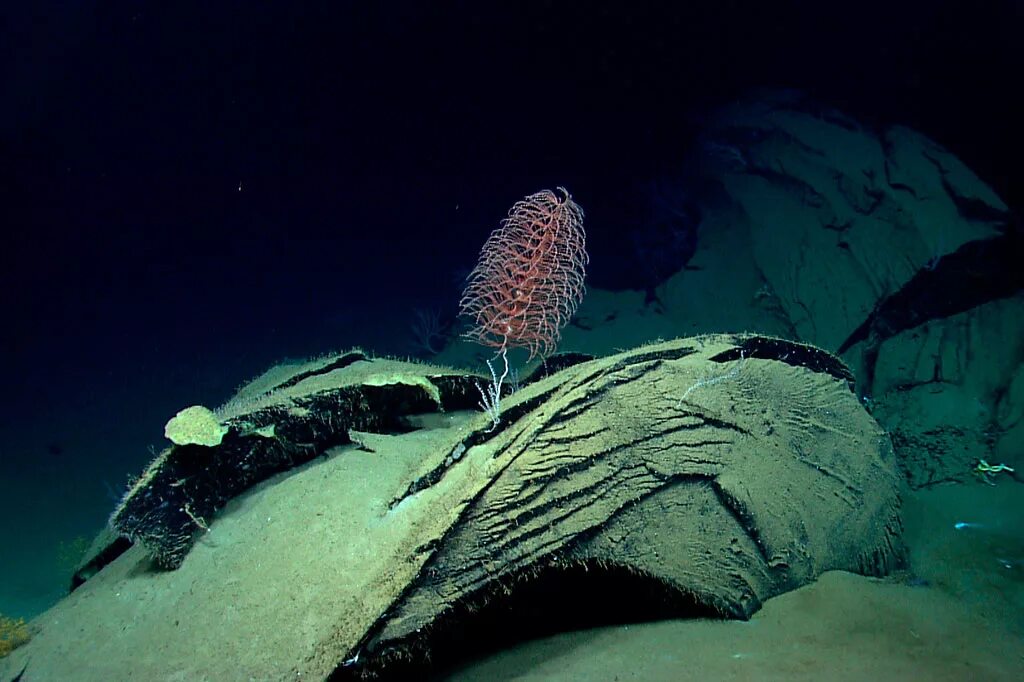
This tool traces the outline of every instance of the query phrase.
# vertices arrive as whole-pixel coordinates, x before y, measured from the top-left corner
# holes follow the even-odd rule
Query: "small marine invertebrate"
[[[484,345],[497,348],[505,367],[500,375],[489,360],[492,382],[486,390],[478,385],[481,396],[480,407],[492,417],[494,427],[498,426],[502,385],[509,372],[507,349],[521,346],[529,351],[529,358],[548,355],[557,345],[562,328],[574,314],[584,294],[585,267],[590,260],[586,252],[582,210],[572,199],[567,190],[559,186],[558,194],[546,189],[514,204],[507,217],[485,242],[476,266],[469,275],[467,285],[460,302],[460,315],[471,318],[473,325],[465,335]]]
[[[565,188],[558,187],[560,195],[546,189],[514,204],[508,216],[486,241],[481,251],[478,263],[471,273],[460,303],[460,314],[472,319],[474,325],[466,335],[484,345],[498,348],[500,353],[511,347],[524,347],[530,352],[530,359],[537,355],[546,356],[557,346],[561,330],[575,312],[584,294],[585,267],[589,260],[585,249],[584,214]]]

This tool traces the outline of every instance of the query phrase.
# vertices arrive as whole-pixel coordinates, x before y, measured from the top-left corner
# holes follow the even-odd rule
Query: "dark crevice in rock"
[[[315,369],[299,373],[274,388],[281,389],[293,386],[311,377],[323,375],[345,367],[359,361],[366,361],[370,359],[360,351],[352,351],[341,355],[324,365]]]
[[[939,259],[934,268],[921,270],[901,289],[879,303],[865,322],[852,333],[837,351],[840,355],[859,342],[866,341],[873,346],[904,331],[918,326],[928,321],[945,318],[962,313],[989,302],[1010,296],[1024,288],[1024,270],[1021,266],[1021,259],[1024,254],[1024,239],[1019,231],[1011,230],[996,238],[969,242],[956,251]]]
[[[649,622],[669,618],[713,618],[722,616],[696,597],[682,592],[653,576],[641,574],[632,569],[594,560],[563,563],[553,560],[542,568],[531,567],[490,585],[468,599],[461,601],[428,628],[403,642],[389,643],[388,650],[380,656],[367,656],[368,667],[353,665],[339,667],[329,679],[333,682],[369,679],[378,680],[441,679],[460,665],[529,640],[586,628]]]

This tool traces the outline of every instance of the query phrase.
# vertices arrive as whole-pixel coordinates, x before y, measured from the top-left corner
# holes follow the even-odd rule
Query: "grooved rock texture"
[[[305,396],[300,379],[284,394],[250,402],[232,412],[237,427],[246,408],[258,414],[283,400],[306,409],[275,411],[275,428],[253,423],[262,433],[248,441],[223,439],[243,463],[242,442],[261,449],[299,422],[346,425],[344,443],[233,498],[203,521],[208,526],[171,571],[158,569],[142,545],[128,548],[37,621],[33,640],[0,663],[7,680],[27,662],[33,679],[108,680],[112,679],[323,680],[347,660],[349,669],[375,668],[405,655],[460,606],[492,600],[528,580],[582,565],[629,573],[727,617],[747,618],[766,600],[835,568],[880,576],[903,559],[896,465],[888,438],[862,407],[852,390],[850,371],[837,358],[815,348],[767,337],[724,335],[663,342],[600,359],[578,361],[505,397],[498,428],[481,412],[448,412],[466,396],[451,370],[357,357],[316,377]],[[343,415],[314,414],[341,387],[367,397],[352,408],[383,413],[361,421],[378,432],[360,431]],[[153,475],[135,491],[159,499],[174,483]]]

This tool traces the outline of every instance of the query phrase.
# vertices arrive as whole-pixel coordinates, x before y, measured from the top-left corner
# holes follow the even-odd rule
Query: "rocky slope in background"
[[[859,394],[891,432],[907,479],[913,487],[967,478],[980,458],[1024,470],[1024,278],[1019,267],[1021,239],[1002,200],[954,155],[919,133],[897,125],[876,131],[792,92],[773,94],[723,110],[709,122],[697,159],[692,159],[689,195],[700,197],[702,213],[697,254],[685,267],[658,287],[656,304],[646,304],[640,292],[589,292],[562,349],[606,353],[647,339],[716,331],[758,331],[807,342],[838,353],[856,370]]]

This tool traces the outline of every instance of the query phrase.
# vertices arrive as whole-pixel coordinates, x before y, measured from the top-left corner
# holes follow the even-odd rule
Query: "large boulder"
[[[216,445],[178,444],[162,454],[125,500],[114,520],[140,524],[139,508],[152,511],[140,541],[93,572],[71,595],[36,620],[33,640],[0,663],[0,675],[9,680],[27,664],[31,679],[265,680],[324,679],[339,669],[380,669],[428,643],[437,626],[453,618],[472,619],[473,608],[558,574],[633,576],[622,588],[650,583],[690,607],[732,618],[748,618],[768,598],[806,584],[824,571],[839,569],[881,576],[903,559],[896,465],[889,440],[855,396],[850,369],[827,352],[765,336],[705,336],[666,342],[590,361],[579,358],[558,372],[535,378],[502,400],[500,423],[477,411],[460,411],[478,378],[441,368],[343,354],[273,373],[218,412],[224,436]],[[239,479],[255,480],[248,468],[269,463],[285,471],[242,491]],[[215,462],[221,485],[209,471],[192,483],[176,474],[202,469],[201,462]],[[176,539],[174,561],[165,561],[161,532]],[[317,452],[283,468],[283,454]]]

